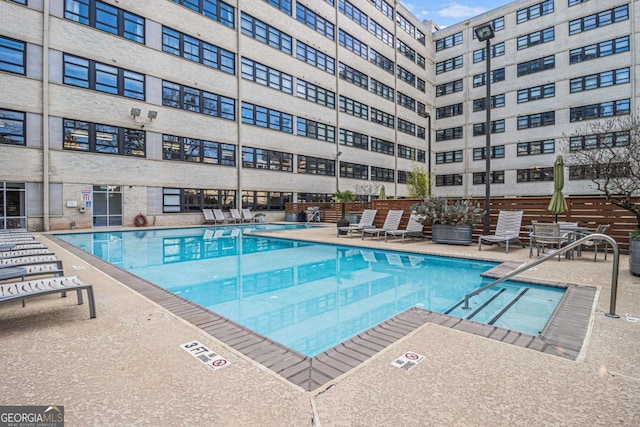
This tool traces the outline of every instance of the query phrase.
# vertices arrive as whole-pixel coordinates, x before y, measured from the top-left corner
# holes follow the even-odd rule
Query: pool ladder
[[[319,222],[321,218],[320,215],[320,210],[313,210],[312,213],[311,217],[306,220],[305,226],[308,227],[310,222],[314,221],[314,219],[317,215],[318,219],[318,223]]]
[[[469,305],[469,299],[492,287],[540,264],[563,253],[571,251],[577,248],[587,241],[599,239],[607,241],[612,246],[614,254],[613,263],[610,304],[609,312],[604,315],[613,318],[621,317],[615,313],[617,293],[618,276],[619,268],[619,249],[616,241],[608,235],[595,233],[586,236],[559,249],[533,262],[522,265],[504,276],[480,288],[471,292],[464,297],[464,305],[462,308],[468,310],[472,308]]]

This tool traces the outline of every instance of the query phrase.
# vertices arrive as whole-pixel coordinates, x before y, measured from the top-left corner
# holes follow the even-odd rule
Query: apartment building
[[[24,228],[44,230],[130,225],[140,212],[157,225],[202,223],[201,208],[246,207],[282,216],[286,201],[328,201],[336,190],[352,190],[363,184],[385,184],[387,194],[398,197],[406,195],[406,178],[414,164],[427,166],[430,120],[434,105],[434,46],[431,26],[420,22],[395,1],[373,0],[57,0],[1,0],[0,11],[0,228]]]
[[[553,164],[557,155],[576,150],[588,149],[598,144],[624,144],[630,136],[624,133],[570,137],[576,130],[601,119],[638,113],[637,65],[638,13],[635,1],[623,0],[520,0],[434,33],[435,53],[435,111],[433,115],[434,142],[433,147],[436,194],[459,196],[483,196],[485,191],[486,161],[486,113],[487,53],[486,44],[475,37],[474,28],[487,23],[492,24],[496,36],[490,41],[491,109],[491,173],[491,196],[550,195],[553,191]],[[565,194],[596,194],[587,172],[577,167],[566,167]]]

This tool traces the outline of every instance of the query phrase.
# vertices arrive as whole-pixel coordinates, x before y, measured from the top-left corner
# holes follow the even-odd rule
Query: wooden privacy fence
[[[636,218],[629,212],[610,203],[602,196],[565,196],[568,208],[564,214],[558,215],[558,221],[578,222],[580,226],[584,226],[594,231],[598,224],[611,224],[609,235],[615,239],[622,251],[627,251],[629,246],[629,233],[636,228]],[[532,221],[553,222],[556,218],[547,208],[550,200],[550,196],[542,197],[496,197],[491,199],[491,233],[494,233],[498,215],[500,210],[524,210],[520,236],[527,237]],[[369,203],[363,202],[345,203],[345,213],[360,213],[367,208],[373,208],[378,210],[374,223],[378,228],[382,226],[388,210],[393,209],[404,209],[404,213],[400,227],[405,227],[409,218],[411,206],[422,201],[414,199],[388,199],[384,200],[374,200]],[[313,202],[309,203],[286,203],[286,213],[297,213],[317,206],[322,212],[322,221],[334,223],[342,216],[342,204],[338,202]],[[475,224],[473,231],[474,239],[483,234],[483,224]],[[484,210],[485,198],[470,198],[475,203],[479,203]],[[430,234],[431,226],[424,226],[424,233]],[[640,203],[640,198],[636,198],[636,203]]]

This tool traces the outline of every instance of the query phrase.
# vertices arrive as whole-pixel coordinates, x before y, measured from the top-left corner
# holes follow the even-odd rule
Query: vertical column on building
[[[237,141],[236,158],[237,182],[235,208],[242,209],[242,193],[243,189],[242,168],[242,132],[243,128],[242,123],[242,92],[241,87],[242,89],[241,51],[242,53],[241,44],[242,35],[241,37],[241,7],[242,1],[238,0],[237,2],[235,22],[236,22],[236,67],[237,91],[236,96],[237,100],[236,105]]]
[[[42,188],[43,194],[43,225],[44,231],[49,231],[50,227],[49,208],[50,203],[49,196],[49,187],[50,183],[49,178],[49,33],[50,11],[50,0],[44,0],[43,5],[43,23],[42,76],[42,114],[43,168],[43,184]]]

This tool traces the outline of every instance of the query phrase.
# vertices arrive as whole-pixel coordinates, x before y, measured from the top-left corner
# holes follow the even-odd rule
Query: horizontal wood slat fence
[[[606,201],[605,197],[595,196],[566,196],[568,211],[558,216],[557,221],[578,222],[580,226],[584,226],[593,231],[600,224],[611,224],[609,235],[617,241],[622,252],[627,252],[629,245],[629,233],[636,228],[636,218],[628,212]],[[520,236],[527,238],[532,221],[553,222],[556,218],[547,208],[550,200],[550,196],[543,197],[525,197],[503,198],[497,197],[491,199],[491,233],[494,233],[499,211],[504,210],[523,210],[524,212]],[[378,210],[374,224],[377,228],[382,226],[388,210],[403,208],[404,212],[400,228],[404,228],[408,221],[411,206],[422,201],[414,199],[388,199],[384,200],[374,200],[370,203],[364,202],[345,203],[345,214],[360,214],[364,209],[371,208]],[[335,223],[342,215],[342,203],[336,202],[313,202],[309,203],[286,203],[285,213],[298,213],[317,206],[322,212],[321,217],[323,222]],[[478,236],[483,234],[483,224],[475,224],[473,230],[474,240],[477,241]],[[479,203],[484,210],[484,198],[470,198],[475,203]],[[431,227],[425,225],[424,230],[425,234],[430,235]],[[636,198],[636,203],[640,203],[640,198]]]

